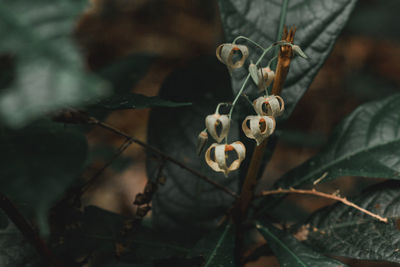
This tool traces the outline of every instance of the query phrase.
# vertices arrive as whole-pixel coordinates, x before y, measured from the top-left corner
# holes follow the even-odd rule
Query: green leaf
[[[205,237],[200,240],[195,246],[190,253],[189,256],[190,257],[201,255],[204,259],[204,263],[203,267],[223,267],[234,266],[234,257],[235,237],[234,226],[231,224],[227,224],[213,231]]]
[[[67,224],[68,227],[61,231],[54,233],[54,240],[63,239],[63,244],[55,244],[57,249],[56,251],[59,256],[67,261],[72,255],[74,260],[94,252],[115,257],[116,246],[123,248],[118,258],[120,262],[137,263],[143,263],[175,257],[183,258],[191,250],[175,242],[176,238],[165,233],[155,231],[154,229],[142,226],[138,223],[133,223],[131,219],[112,212],[107,211],[94,206],[89,206],[81,213],[73,213],[68,215],[62,222]],[[127,225],[132,227],[128,230],[123,229]]]
[[[400,179],[400,163],[399,159],[400,153],[400,93],[384,99],[364,104],[360,106],[353,112],[336,128],[327,145],[322,151],[298,167],[290,171],[277,181],[276,186],[285,188],[290,186],[294,187],[312,182],[324,174],[325,178],[321,181],[327,181],[336,177],[349,175],[356,176],[389,178]]]
[[[286,109],[283,117],[287,118],[294,109],[296,104],[305,92],[332,49],[336,39],[347,20],[357,0],[324,1],[314,0],[291,0],[289,4],[286,16],[286,25],[295,25],[297,29],[294,43],[299,46],[309,58],[308,60],[299,57],[293,58],[285,87],[282,94],[286,104]],[[236,36],[243,35],[266,47],[276,41],[282,6],[285,1],[263,0],[218,0],[222,22],[227,42],[231,42]],[[239,90],[244,78],[247,74],[247,66],[232,72],[232,86],[235,93]],[[239,42],[250,46],[250,58],[254,63],[263,51],[244,41]],[[248,86],[245,93],[256,92],[256,86]],[[274,56],[271,52],[264,62],[263,67]]]
[[[383,223],[353,208],[340,203],[334,205],[316,212],[306,223],[310,230],[306,243],[320,252],[332,255],[337,255],[359,259],[374,260],[382,260],[400,263],[400,233],[399,229],[400,215],[400,183],[397,181],[391,181],[378,185],[374,185],[359,196],[355,198],[353,202],[365,209],[385,217],[389,218],[389,223]]]
[[[2,152],[0,158],[2,165],[0,172],[0,187],[2,192],[13,200],[17,205],[33,211],[42,230],[46,231],[47,220],[46,216],[48,210],[59,197],[63,194],[65,190],[78,176],[86,159],[87,147],[86,137],[81,133],[69,127],[65,127],[61,124],[52,123],[48,121],[41,121],[18,130],[12,130],[0,129],[0,148]]]
[[[32,246],[23,236],[20,232],[11,221],[8,221],[7,225],[4,229],[0,229],[0,266],[5,267],[12,267],[19,266],[34,267],[43,266],[43,264],[37,253]]]
[[[111,110],[132,109],[139,109],[157,107],[178,107],[191,105],[191,103],[179,103],[171,101],[165,100],[157,96],[147,96],[140,94],[128,93],[130,94],[121,94],[112,96],[105,99],[96,104],[96,107],[103,108]]]
[[[71,36],[76,17],[87,3],[83,0],[65,1],[60,0],[16,1],[4,0],[0,9],[0,52],[13,55],[16,63],[16,77],[6,90],[0,94],[0,119],[12,126],[21,126],[41,115],[68,105],[77,105],[85,103],[93,98],[103,95],[106,91],[107,85],[94,76],[87,74],[77,49],[73,43]]]
[[[337,267],[345,267],[346,265],[340,262],[322,255],[302,244],[298,241],[292,236],[266,223],[257,222],[257,228],[264,237],[273,251],[277,257],[282,267],[286,266],[293,267],[299,266],[302,267],[326,266]]]
[[[175,71],[165,80],[160,91],[160,97],[177,102],[192,102],[193,106],[170,109],[166,108],[156,108],[152,109],[149,120],[148,133],[148,143],[156,147],[187,165],[197,170],[215,181],[228,187],[237,192],[239,171],[231,172],[227,178],[221,173],[214,172],[205,162],[204,155],[198,156],[196,152],[197,137],[205,127],[205,116],[213,114],[218,103],[232,100],[232,96],[229,83],[229,75],[223,66],[218,63],[216,58],[203,56],[194,60],[182,68]],[[168,231],[175,230],[187,237],[196,240],[209,230],[215,228],[219,219],[232,204],[234,200],[233,198],[185,170],[167,161],[162,172],[166,180],[166,185],[160,186],[153,199],[153,209],[152,218],[155,228],[164,229]],[[149,179],[156,179],[160,162],[150,153],[147,162],[147,171]],[[238,140],[239,132],[239,125],[233,120],[230,128],[229,143]],[[214,143],[210,136],[207,147]],[[226,109],[222,106],[221,113],[226,113]]]

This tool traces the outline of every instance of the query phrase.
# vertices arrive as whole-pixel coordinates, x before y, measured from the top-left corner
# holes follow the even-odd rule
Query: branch
[[[254,196],[254,189],[257,183],[257,179],[268,142],[268,137],[260,145],[256,146],[251,159],[250,165],[248,169],[246,177],[243,184],[241,193],[237,205],[234,215],[235,221],[239,223],[246,217],[247,213],[250,203]],[[278,57],[278,61],[275,78],[272,90],[272,94],[279,95],[283,87],[289,68],[292,55],[292,50],[290,46],[286,45],[280,47],[280,52]],[[293,43],[295,33],[296,29],[292,28],[288,31],[285,26],[282,37],[282,41]]]
[[[280,194],[292,193],[297,194],[304,194],[313,195],[338,201],[342,202],[343,204],[354,208],[378,220],[383,222],[388,223],[388,219],[379,215],[373,213],[359,206],[343,197],[333,194],[329,194],[318,191],[314,189],[309,190],[301,189],[293,189],[295,188],[283,189],[280,188],[276,190],[265,191],[261,192],[261,194],[256,196],[256,197],[260,197],[269,195]]]
[[[47,246],[45,242],[41,239],[36,231],[28,221],[24,217],[19,211],[13,203],[4,195],[0,191],[0,207],[19,230],[26,239],[32,244],[39,254],[43,259],[47,266],[54,267],[60,266],[60,265],[56,258]]]
[[[118,157],[132,144],[132,140],[127,139],[118,149],[117,151],[109,161],[100,169],[85,183],[81,186],[80,185],[79,190],[75,195],[74,202],[79,203],[82,196],[91,186],[92,185],[96,183],[101,175]]]
[[[193,174],[199,178],[219,189],[237,199],[238,195],[234,192],[228,188],[212,180],[206,176],[194,169],[175,159],[156,148],[146,143],[134,138],[118,129],[110,125],[100,121],[92,117],[89,118],[89,123],[97,125],[118,135],[122,136],[126,138],[131,142],[135,143],[156,154],[160,156],[161,158],[170,162]]]

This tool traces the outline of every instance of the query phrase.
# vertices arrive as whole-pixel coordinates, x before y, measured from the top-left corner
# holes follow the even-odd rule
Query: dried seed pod
[[[152,196],[151,195],[157,191],[158,187],[158,185],[154,182],[150,181],[149,180],[145,186],[144,191],[145,194]]]
[[[279,96],[272,95],[270,96],[265,96],[257,98],[253,103],[254,108],[257,113],[261,116],[271,116],[275,117],[279,116],[283,113],[284,109],[284,103],[283,99]],[[264,109],[264,104],[266,108]]]
[[[211,136],[219,143],[226,137],[229,131],[230,125],[230,120],[228,116],[226,115],[221,115],[217,113],[210,115],[207,116],[205,121],[206,127]],[[220,123],[221,125],[221,131],[219,135],[217,132],[217,127]]]
[[[167,180],[165,176],[163,176],[163,175],[159,177],[157,182],[161,185],[165,185],[166,181]]]
[[[254,82],[258,87],[260,89],[261,89],[265,90],[272,82],[275,76],[275,73],[269,67],[258,69],[256,65],[252,63],[249,66],[249,72]]]
[[[219,172],[223,172],[226,177],[232,171],[238,169],[242,161],[244,160],[246,152],[245,146],[239,140],[229,145],[227,144],[219,144],[215,143],[210,146],[206,152],[205,159],[207,163],[214,171]],[[232,162],[230,166],[227,166],[226,160],[228,156],[227,153],[229,151],[235,151],[237,155],[237,159]],[[214,148],[214,159],[211,159],[211,152]]]
[[[151,209],[151,207],[149,206],[144,206],[142,207],[138,207],[136,211],[136,215],[141,218],[142,218],[147,215],[147,214]]]
[[[269,136],[274,132],[276,124],[274,117],[270,116],[247,116],[243,122],[242,125],[242,129],[245,134],[248,138],[255,139],[257,143],[257,145],[259,145]],[[250,127],[248,127],[247,122],[248,121],[249,121]]]
[[[135,198],[134,204],[136,205],[140,205],[147,204],[151,202],[151,197],[146,194],[140,193],[138,193]]]
[[[198,136],[197,143],[197,153],[199,156],[202,152],[208,140],[208,135],[206,131],[202,131]]]
[[[227,43],[225,44],[221,44],[216,50],[216,55],[219,60],[220,61],[226,65],[227,65],[228,69],[236,69],[242,67],[249,54],[247,46]],[[235,51],[240,51],[242,55],[242,56],[239,60],[234,63],[233,62],[233,58]]]

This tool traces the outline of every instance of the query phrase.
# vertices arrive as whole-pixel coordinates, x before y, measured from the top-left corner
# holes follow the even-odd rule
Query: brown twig
[[[51,251],[47,246],[45,242],[40,238],[38,234],[34,228],[24,217],[19,211],[15,205],[4,195],[0,191],[0,207],[19,230],[22,234],[34,247],[42,258],[46,266],[55,267],[61,266]]]
[[[351,202],[344,197],[341,197],[335,194],[329,194],[318,191],[314,189],[309,190],[303,189],[293,189],[295,188],[283,189],[280,188],[276,190],[264,191],[262,192],[258,195],[255,197],[261,197],[269,195],[280,194],[292,193],[297,194],[304,194],[313,195],[338,201],[339,201],[346,205],[354,208],[380,221],[387,223],[388,219],[379,215],[373,213],[359,206],[352,202]]]
[[[131,145],[133,141],[128,139],[119,147],[117,151],[113,156],[107,163],[103,165],[103,167],[96,172],[88,181],[81,186],[79,191],[75,195],[74,202],[76,203],[80,202],[80,200],[82,196],[91,186],[92,185],[96,183],[101,175],[118,157]]]
[[[258,176],[267,145],[269,139],[265,139],[260,145],[256,147],[253,153],[246,177],[243,184],[241,193],[234,213],[235,221],[238,223],[246,217],[250,203],[254,196],[254,189],[256,185]],[[275,78],[272,90],[272,95],[279,95],[283,87],[289,68],[292,56],[292,51],[291,47],[287,45],[280,46],[280,52],[278,57],[278,61]],[[296,28],[292,28],[288,31],[285,26],[282,37],[282,41],[293,43]]]
[[[135,138],[110,125],[100,121],[90,116],[89,123],[97,125],[118,135],[122,136],[126,138],[130,141],[139,145],[156,154],[161,157],[161,158],[170,162],[193,174],[199,178],[219,189],[224,192],[230,195],[236,199],[239,198],[237,194],[228,188],[214,181],[192,168],[177,160],[166,154],[157,148],[150,145]]]

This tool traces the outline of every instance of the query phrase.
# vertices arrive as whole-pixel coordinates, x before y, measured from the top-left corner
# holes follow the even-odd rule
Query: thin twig
[[[258,195],[255,197],[261,197],[269,195],[280,194],[292,193],[297,194],[304,194],[313,195],[338,201],[339,201],[346,205],[354,208],[380,221],[387,223],[388,219],[379,215],[373,213],[359,206],[343,197],[333,194],[329,194],[318,191],[314,189],[309,190],[303,189],[293,189],[295,188],[283,189],[280,188],[276,190],[264,191],[262,192]]]
[[[110,160],[89,179],[86,183],[81,186],[79,191],[76,195],[74,200],[79,202],[79,201],[84,193],[94,184],[96,183],[103,172],[110,166],[111,166],[114,161],[132,144],[132,140],[130,140],[127,138],[125,142],[119,147],[117,151]]]
[[[34,247],[42,258],[46,266],[54,267],[61,266],[51,251],[47,246],[45,242],[41,239],[36,231],[33,227],[24,217],[19,211],[15,205],[4,195],[0,191],[0,209],[4,211],[4,212],[19,230],[22,234]]]
[[[122,136],[135,143],[141,146],[158,155],[164,159],[186,170],[201,179],[219,189],[237,199],[238,195],[234,192],[228,188],[212,180],[194,169],[175,159],[156,148],[129,135],[114,127],[110,125],[100,121],[90,116],[89,123],[97,125],[118,135]]]

